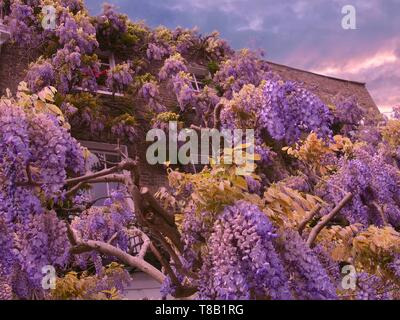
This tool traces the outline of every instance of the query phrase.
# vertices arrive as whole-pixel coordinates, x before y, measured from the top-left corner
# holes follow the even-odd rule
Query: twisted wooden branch
[[[224,105],[220,103],[215,107],[214,112],[214,128],[218,130],[221,124],[221,120],[220,118],[221,112],[224,106]]]
[[[313,208],[301,223],[299,224],[298,229],[299,234],[302,235],[303,232],[306,226],[315,216],[319,211],[321,209],[321,205],[318,204],[317,206]]]
[[[320,221],[311,231],[307,240],[307,246],[312,247],[318,235],[322,230],[333,218],[337,213],[339,213],[342,208],[352,199],[353,195],[352,193],[346,193],[345,197],[341,200],[339,204],[327,215],[323,217]]]
[[[165,279],[165,275],[160,271],[144,260],[140,257],[135,257],[108,243],[99,241],[90,240],[84,241],[79,238],[76,233],[69,224],[67,224],[68,234],[69,239],[72,245],[70,252],[73,254],[80,254],[85,252],[96,251],[105,255],[115,257],[122,262],[127,265],[137,268],[143,272],[147,274],[162,284]]]
[[[98,172],[94,173],[92,173],[82,176],[74,178],[67,179],[66,182],[67,185],[73,185],[77,183],[90,181],[91,180],[109,175],[114,173],[123,171],[124,170],[132,170],[136,168],[137,166],[137,161],[135,161],[131,159],[126,159],[121,162],[117,165],[111,168],[102,170]]]
[[[139,224],[150,230],[150,236],[159,242],[170,256],[173,264],[178,272],[191,278],[196,278],[196,276],[184,268],[178,253],[181,254],[183,250],[183,244],[174,220],[174,215],[165,210],[151,194],[147,188],[139,189],[139,175],[137,166],[137,162],[130,159],[124,159],[121,163],[110,169],[106,169],[96,173],[91,173],[84,176],[70,179],[66,183],[76,190],[84,183],[91,183],[118,182],[126,185],[130,197],[127,201],[135,215]],[[85,241],[80,240],[68,224],[68,236],[72,245],[71,254],[78,254],[90,251],[96,251],[105,255],[113,256],[122,262],[130,266],[137,268],[146,273],[160,282],[164,281],[165,275],[160,271],[148,263],[143,259],[148,248],[151,248],[154,254],[156,252],[149,237],[140,231],[143,242],[142,248],[137,256],[133,256],[113,246],[109,243],[91,240]],[[164,267],[171,279],[177,286],[175,297],[187,297],[194,294],[197,290],[197,288],[183,286],[178,280],[170,265],[160,254],[155,254],[157,258]]]

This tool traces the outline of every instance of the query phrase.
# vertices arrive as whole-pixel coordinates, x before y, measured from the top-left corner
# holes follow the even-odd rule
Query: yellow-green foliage
[[[118,124],[120,123],[127,126],[136,126],[137,124],[137,122],[134,116],[130,115],[126,113],[125,113],[113,119],[112,124]]]
[[[128,21],[127,26],[127,30],[126,35],[124,35],[130,43],[134,42],[135,43],[139,41],[139,40],[143,40],[142,41],[148,37],[150,33],[148,29],[142,21],[134,23],[135,22]]]
[[[33,114],[42,113],[50,114],[55,116],[59,120],[63,127],[70,129],[70,125],[66,121],[62,112],[55,104],[55,99],[56,89],[53,87],[47,87],[43,89],[37,94],[30,94],[29,90],[25,82],[21,82],[18,87],[18,92],[16,98],[13,98],[10,91],[7,88],[7,92],[6,96],[1,98],[1,103],[18,105],[24,108],[26,113],[28,116]]]
[[[388,121],[385,127],[384,126],[381,130],[383,138],[393,149],[395,149],[400,146],[400,120],[394,120],[394,119]]]
[[[179,114],[177,114],[173,112],[162,112],[157,115],[153,121],[154,122],[160,122],[167,123],[171,121],[179,121],[180,117]]]
[[[320,244],[330,249],[331,255],[334,260],[339,262],[344,261],[350,263],[355,266],[358,271],[364,271],[372,274],[376,274],[385,280],[394,281],[400,286],[400,280],[394,276],[392,271],[388,268],[388,264],[392,262],[395,255],[400,253],[400,234],[390,226],[386,226],[380,228],[372,225],[365,230],[362,225],[356,224],[345,227],[335,226],[322,230],[319,236]]]
[[[191,190],[190,198],[185,198],[186,205],[176,201],[172,201],[170,195],[164,191],[159,197],[163,199],[168,207],[184,207],[188,205],[192,206],[197,214],[203,213],[204,221],[212,225],[217,215],[222,211],[224,207],[234,204],[237,200],[245,200],[257,205],[279,226],[297,228],[300,222],[318,205],[322,205],[323,201],[320,198],[291,189],[281,183],[275,184],[266,190],[262,199],[258,195],[249,193],[247,183],[245,177],[236,174],[236,167],[222,164],[215,165],[205,168],[202,172],[195,174],[188,174],[170,170],[168,176],[170,185],[177,191],[177,195],[184,195],[187,189]],[[183,217],[182,215],[176,214],[177,224],[179,225]],[[253,175],[253,179],[259,179],[257,175]],[[205,211],[209,215],[204,215]]]
[[[284,147],[283,150],[288,154],[296,158],[302,162],[315,172],[321,175],[327,174],[331,168],[330,166],[326,166],[323,162],[324,157],[338,153],[342,153],[348,157],[352,154],[354,146],[352,142],[346,137],[339,135],[333,137],[334,142],[329,144],[321,138],[319,138],[315,132],[311,132],[304,141],[300,143],[296,143],[294,147]]]
[[[64,277],[56,279],[56,288],[51,293],[51,299],[58,300],[68,300],[72,299],[79,300],[116,300],[121,299],[120,292],[114,287],[114,278],[125,272],[121,265],[116,263],[112,263],[104,269],[104,275],[100,276],[95,275],[91,275],[86,271],[79,274],[76,272],[69,272]],[[98,282],[102,282],[102,287],[105,283],[109,289],[100,291],[96,290],[96,286],[100,283]]]
[[[305,219],[309,212],[316,208],[317,205],[320,205],[324,202],[319,198],[313,195],[305,194],[287,187],[282,182],[271,186],[265,191],[263,200],[265,201],[265,210],[269,216],[277,225],[288,228],[297,228],[301,222]]]
[[[74,94],[70,94],[66,95],[64,102],[67,102],[71,104],[80,110],[84,110],[86,108],[92,111],[98,110],[100,107],[100,105],[97,97],[90,93],[86,92],[79,92],[81,93]]]
[[[212,165],[211,167],[207,167],[201,172],[197,174],[187,174],[170,170],[168,176],[170,185],[176,189],[178,193],[184,193],[187,187],[193,190],[190,196],[196,206],[198,212],[206,211],[211,213],[218,214],[226,205],[231,205],[238,200],[244,199],[257,200],[257,196],[249,194],[246,179],[242,176],[237,175],[235,166],[221,165]]]
[[[174,42],[173,41],[173,35],[172,31],[164,26],[159,26],[154,30],[154,34],[156,38],[157,39],[162,40],[168,43]]]

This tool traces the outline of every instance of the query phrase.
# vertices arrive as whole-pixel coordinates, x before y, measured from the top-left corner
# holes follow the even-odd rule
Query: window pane
[[[121,158],[118,154],[114,154],[110,152],[104,153],[100,152],[92,151],[93,158],[91,162],[92,164],[92,172],[96,172],[100,171],[104,169],[110,168],[116,163],[120,162]],[[92,189],[90,191],[90,196],[92,200],[98,199],[103,197],[107,197],[111,195],[111,191],[118,188],[118,183],[98,183],[92,185]],[[101,199],[95,203],[95,206],[103,206],[106,199]]]
[[[92,186],[91,193],[91,197],[93,201],[96,199],[97,199],[108,196],[107,189],[107,184],[105,183],[101,183],[97,184],[93,184]],[[95,203],[95,206],[103,206],[106,199],[101,199]]]

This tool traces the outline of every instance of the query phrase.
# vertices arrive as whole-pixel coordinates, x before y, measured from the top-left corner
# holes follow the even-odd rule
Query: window
[[[90,165],[89,165],[92,172],[97,172],[106,169],[110,168],[121,161],[121,158],[118,152],[116,151],[117,145],[102,143],[87,141],[80,141],[81,145],[89,149],[91,153],[91,157],[89,160]],[[98,183],[93,185],[89,192],[90,197],[93,201],[99,199],[95,204],[95,206],[103,206],[105,201],[107,197],[111,195],[111,190],[118,189],[119,185],[118,183]],[[119,146],[122,148],[122,152],[126,154],[127,150],[126,146]]]
[[[113,94],[108,88],[106,85],[107,73],[108,71],[116,66],[115,57],[113,53],[103,52],[97,54],[100,62],[100,70],[99,74],[96,75],[97,79],[98,88],[96,91],[96,93],[107,95],[113,95],[122,97],[123,95],[124,94],[120,93],[117,92]],[[88,91],[88,90],[80,87],[76,87],[75,89],[81,91]]]
[[[200,92],[205,86],[205,82],[204,84],[205,77],[204,77],[200,75],[195,76],[197,75],[193,73],[190,75],[192,76],[192,80],[191,82],[193,87],[196,92]]]
[[[111,69],[115,67],[115,59],[113,54],[104,54],[104,53],[98,55],[100,62],[100,72],[98,76],[98,79],[97,84],[98,82],[99,89],[106,90],[107,92],[108,88],[106,86],[107,72]]]
[[[10,33],[7,28],[3,23],[3,12],[1,7],[0,10],[0,46],[6,42],[10,37]]]
[[[206,79],[210,76],[208,70],[203,67],[199,66],[189,66],[188,69],[189,73],[191,74],[192,80],[191,82],[194,90],[198,92],[200,92],[205,86]]]
[[[119,147],[115,144],[111,144],[88,141],[80,141],[81,145],[89,149],[93,157],[89,161],[92,171],[95,172],[112,167],[112,165],[121,161],[121,155],[115,150]],[[99,207],[104,205],[106,198],[110,196],[112,190],[118,189],[119,185],[118,183],[98,183],[93,185],[89,193],[92,200],[100,199],[93,205]],[[129,242],[129,253],[134,255],[139,253],[144,240],[138,235],[134,233],[130,233]],[[128,154],[126,146],[119,146],[120,150],[125,154]]]

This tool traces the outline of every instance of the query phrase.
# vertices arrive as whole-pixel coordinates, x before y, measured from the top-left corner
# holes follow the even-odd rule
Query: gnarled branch
[[[302,235],[303,231],[308,223],[312,220],[319,211],[321,209],[321,205],[318,204],[317,206],[313,208],[301,223],[299,224],[298,229],[299,234]]]
[[[311,247],[313,246],[314,242],[318,235],[322,230],[332,219],[337,213],[339,213],[342,208],[352,199],[353,195],[352,193],[347,193],[345,196],[335,208],[327,215],[323,217],[320,221],[311,231],[307,240],[307,245]]]
[[[102,170],[98,172],[95,173],[91,173],[83,176],[67,179],[66,182],[67,185],[71,185],[82,182],[85,182],[109,175],[114,173],[123,171],[124,170],[132,170],[137,167],[137,162],[131,159],[127,159],[122,161],[117,165],[111,168]]]

